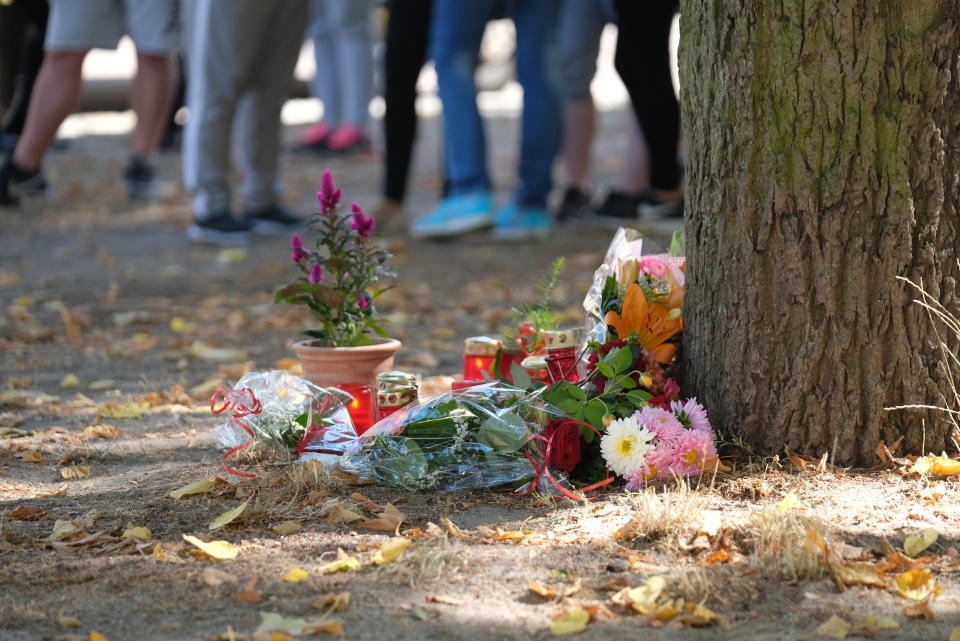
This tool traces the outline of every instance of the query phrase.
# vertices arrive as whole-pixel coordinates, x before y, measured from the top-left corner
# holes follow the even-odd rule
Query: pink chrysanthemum
[[[699,473],[702,469],[704,459],[717,454],[712,433],[704,430],[686,430],[678,439],[672,454],[673,462],[673,467],[680,475],[685,476]]]
[[[652,481],[672,477],[671,467],[673,459],[673,448],[669,444],[663,443],[647,455],[642,467],[626,477],[628,482],[625,487],[629,491],[640,489]]]
[[[703,431],[709,431],[712,429],[705,408],[697,402],[696,398],[691,398],[684,401],[675,401],[671,402],[670,407],[677,419],[683,424],[694,430]]]
[[[667,266],[660,258],[653,256],[643,256],[638,261],[639,272],[647,274],[654,278],[660,279],[665,277],[667,270]]]
[[[683,431],[683,426],[674,414],[658,407],[646,406],[637,415],[638,421],[645,426],[656,435],[655,444],[659,441],[674,442],[678,433]]]

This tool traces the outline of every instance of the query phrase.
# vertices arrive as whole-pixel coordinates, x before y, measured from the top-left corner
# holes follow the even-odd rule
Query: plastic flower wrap
[[[564,417],[560,410],[520,389],[498,382],[491,382],[415,403],[388,417],[363,434],[360,449],[343,457],[342,469],[361,477],[410,490],[450,491],[493,487],[532,479],[537,473],[533,461],[543,461],[537,437],[551,421]],[[531,448],[535,455],[527,456]]]
[[[345,406],[353,399],[344,391],[334,388],[321,388],[304,379],[279,370],[264,372],[251,372],[240,379],[232,389],[223,394],[225,401],[246,405],[257,404],[259,411],[246,411],[241,418],[231,418],[216,430],[219,444],[223,448],[236,448],[252,441],[275,443],[291,451],[298,450],[306,434],[320,426],[336,426],[338,434],[346,436],[352,433],[355,441],[357,436]]]

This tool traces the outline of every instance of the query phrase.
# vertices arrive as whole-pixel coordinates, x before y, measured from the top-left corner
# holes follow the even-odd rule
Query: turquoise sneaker
[[[410,235],[415,238],[438,238],[449,237],[488,228],[494,224],[491,192],[483,191],[446,198],[430,213],[414,221],[410,227]]]
[[[552,229],[552,217],[546,209],[520,207],[515,204],[510,204],[497,212],[495,216],[495,226],[493,232],[494,240],[511,241],[544,240],[549,237]]]

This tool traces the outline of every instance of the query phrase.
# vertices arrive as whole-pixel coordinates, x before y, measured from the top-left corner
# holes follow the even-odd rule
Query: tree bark
[[[891,444],[903,435],[900,453],[951,450],[949,414],[923,410],[885,411],[887,407],[920,403],[940,405],[955,401],[939,340],[957,354],[957,339],[932,322],[900,275],[919,283],[950,310],[957,311],[960,173],[960,4],[955,0],[847,0],[838,3],[815,0],[682,0],[681,13],[680,75],[687,169],[686,219],[687,284],[683,360],[685,392],[700,397],[717,428],[762,454],[780,453],[785,446],[817,457],[828,451],[838,464],[874,465],[879,440]]]

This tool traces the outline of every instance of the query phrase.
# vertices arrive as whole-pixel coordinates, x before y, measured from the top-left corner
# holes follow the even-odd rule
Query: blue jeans
[[[483,32],[498,0],[434,0],[431,30],[431,52],[435,62],[444,114],[446,163],[449,185],[448,196],[454,196],[490,189],[483,124],[477,107],[474,74]],[[560,2],[556,0],[509,0],[509,13],[516,26],[517,36],[516,66],[518,79],[523,89],[523,109],[518,188],[515,197],[516,204],[522,207],[544,208],[552,185],[551,168],[560,143],[561,127],[555,80],[556,76],[555,31]]]

